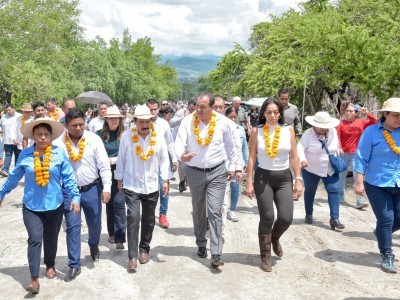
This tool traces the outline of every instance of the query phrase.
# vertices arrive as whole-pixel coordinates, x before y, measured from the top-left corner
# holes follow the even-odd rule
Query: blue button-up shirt
[[[63,202],[63,195],[61,189],[61,182],[66,190],[73,202],[80,203],[80,196],[73,170],[69,161],[64,151],[60,148],[56,146],[52,146],[50,166],[49,170],[50,176],[50,180],[45,187],[39,186],[36,182],[36,178],[34,170],[34,158],[33,153],[35,150],[33,146],[22,151],[15,167],[10,173],[0,191],[0,199],[4,199],[4,196],[9,193],[16,187],[21,178],[25,175],[25,184],[23,202],[26,207],[33,211],[47,211],[57,209]]]
[[[400,156],[391,150],[383,135],[383,131],[385,129],[380,121],[378,124],[366,128],[362,135],[354,158],[355,162],[355,171],[358,173],[364,174],[364,180],[369,184],[381,187],[400,187]],[[396,146],[400,146],[400,128],[389,132],[395,142]]]

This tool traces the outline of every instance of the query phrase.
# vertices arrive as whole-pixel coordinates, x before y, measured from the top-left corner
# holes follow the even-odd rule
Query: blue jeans
[[[348,170],[345,171],[340,173],[339,172],[340,190],[340,200],[344,202],[345,196],[345,186]],[[354,171],[354,153],[344,153],[342,157],[348,169],[348,168],[351,163],[352,168]],[[357,195],[356,197],[357,201],[357,204],[361,204],[361,203],[365,202],[364,198],[361,196]],[[353,181],[355,185],[356,177],[356,173],[353,171]]]
[[[392,233],[400,229],[400,191],[399,187],[380,187],[372,185],[364,181],[365,191],[370,201],[371,206],[377,220],[376,227],[376,234],[379,249],[381,254],[392,253]]]
[[[12,155],[14,154],[15,163],[16,165],[21,150],[18,149],[17,145],[9,144],[4,144],[5,157],[4,160],[3,170],[9,173],[9,170],[11,165]]]
[[[230,203],[230,211],[236,211],[237,204],[239,199],[239,193],[240,187],[239,183],[236,182],[236,177],[234,177],[234,178],[230,183],[231,196]]]
[[[159,192],[160,196],[160,205],[159,214],[162,215],[166,215],[168,208],[169,194],[167,194],[164,198],[163,193],[162,186],[164,182],[164,180],[159,175],[159,180],[160,188]]]
[[[302,172],[304,183],[304,203],[305,207],[306,215],[313,215],[313,205],[316,193],[320,179],[322,179],[326,190],[328,194],[328,202],[330,210],[330,217],[334,219],[339,219],[339,208],[340,204],[339,193],[339,174],[335,173],[331,175],[333,176],[321,177],[306,170],[302,168]]]

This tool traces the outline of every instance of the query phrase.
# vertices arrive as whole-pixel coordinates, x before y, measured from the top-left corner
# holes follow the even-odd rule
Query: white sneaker
[[[228,211],[227,216],[227,218],[233,222],[238,222],[239,220],[239,219],[234,211]]]

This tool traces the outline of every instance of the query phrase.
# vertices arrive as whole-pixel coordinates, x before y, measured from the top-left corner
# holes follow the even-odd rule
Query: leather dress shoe
[[[52,279],[56,277],[56,272],[54,267],[51,267],[47,269],[46,272],[45,277],[49,279]]]
[[[133,259],[130,259],[128,263],[128,267],[127,269],[131,271],[136,270],[137,266],[137,259],[135,258],[131,258]]]
[[[305,223],[308,224],[312,224],[313,223],[313,219],[312,215],[306,215],[305,219]]]
[[[182,180],[184,181],[180,181],[179,184],[179,191],[181,194],[184,190],[185,192],[187,188],[186,185],[186,180]]]
[[[224,265],[224,261],[220,258],[220,255],[213,254],[211,259],[211,263],[212,267],[213,267],[217,268],[216,267],[222,266]]]
[[[90,254],[93,260],[94,261],[98,261],[100,256],[100,252],[98,247],[92,247],[94,248],[90,248]]]
[[[32,281],[25,289],[26,291],[31,293],[32,294],[38,294],[40,289],[40,285],[39,282]]]
[[[74,268],[72,266],[66,275],[64,279],[65,282],[69,282],[75,279],[81,272],[81,268],[80,267],[78,268]]]
[[[197,255],[201,258],[206,258],[207,256],[207,251],[206,247],[199,247],[198,250]]]
[[[140,254],[139,261],[141,264],[147,264],[145,263],[149,262],[149,254],[145,252],[141,252]]]

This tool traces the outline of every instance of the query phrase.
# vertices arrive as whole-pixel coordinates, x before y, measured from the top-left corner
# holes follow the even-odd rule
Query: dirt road
[[[150,261],[147,265],[139,265],[136,273],[127,273],[127,250],[117,251],[114,244],[108,244],[105,220],[105,210],[103,210],[103,228],[100,248],[101,257],[99,262],[93,263],[87,244],[87,227],[82,228],[82,272],[75,281],[66,284],[63,279],[67,269],[67,256],[64,231],[60,233],[58,254],[56,262],[57,278],[50,280],[43,277],[45,266],[41,268],[41,290],[37,299],[226,299],[400,299],[400,274],[392,275],[382,272],[379,267],[380,259],[373,231],[375,220],[370,208],[362,211],[351,207],[341,207],[341,221],[347,226],[342,232],[329,230],[329,213],[326,194],[320,187],[316,199],[313,225],[304,224],[304,209],[302,199],[295,203],[294,222],[281,239],[284,255],[281,259],[273,255],[273,272],[265,273],[259,267],[260,263],[257,232],[258,216],[256,202],[241,194],[238,209],[239,223],[228,222],[223,253],[225,265],[219,269],[210,269],[210,260],[198,258],[192,227],[190,192],[177,192],[177,182],[172,183],[168,218],[172,226],[168,229],[155,228]],[[0,299],[17,299],[32,297],[23,290],[30,280],[26,251],[27,234],[22,221],[21,204],[22,184],[7,197],[0,209]],[[399,233],[394,234],[394,253],[400,257]],[[349,198],[355,199],[349,190]],[[5,179],[0,179],[1,185]]]

